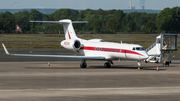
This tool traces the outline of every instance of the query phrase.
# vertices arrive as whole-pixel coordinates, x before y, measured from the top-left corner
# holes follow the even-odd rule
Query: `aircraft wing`
[[[84,59],[101,59],[99,60],[105,59],[105,57],[91,56],[74,56],[60,55],[43,55],[29,54],[10,54],[6,48],[4,44],[2,44],[3,47],[5,52],[7,55],[16,56],[22,56],[35,57],[48,57],[61,58],[71,58]]]

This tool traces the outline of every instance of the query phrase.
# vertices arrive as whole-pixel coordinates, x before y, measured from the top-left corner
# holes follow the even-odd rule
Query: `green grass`
[[[157,34],[77,34],[77,35],[79,38],[88,39],[100,38],[103,39],[152,39],[157,38],[155,37],[159,35]],[[64,34],[60,34],[60,37],[59,34],[0,34],[0,39],[64,39]]]
[[[62,49],[64,48],[60,46],[60,42],[54,41],[48,41],[50,42],[44,41],[35,41],[31,42],[27,41],[7,41],[5,42],[4,41],[0,42],[0,43],[4,43],[7,49]],[[2,46],[1,47],[2,49]]]
[[[112,42],[116,42],[120,43],[121,41],[121,39],[154,39],[154,41],[152,40],[146,40],[148,41],[142,40],[125,40],[121,42],[125,43],[134,44],[138,44],[142,46],[146,49],[147,48],[155,42],[155,38],[160,34],[77,34],[78,37],[84,39],[98,39],[96,38],[105,39],[117,39],[115,40],[109,40]],[[4,43],[8,49],[64,49],[62,48],[64,47],[60,46],[60,42],[56,41],[21,41],[0,41],[0,43]],[[57,34],[0,34],[0,39],[60,39],[64,40],[64,34],[60,34],[60,36]],[[177,46],[180,50],[180,44]],[[2,45],[0,45],[0,48],[2,48]],[[176,51],[179,53],[180,53],[180,51]],[[179,37],[179,38],[180,39],[180,36]],[[179,42],[180,43],[180,42],[180,40],[179,41]]]
[[[0,39],[64,39],[64,34],[61,34],[60,36],[57,34],[0,34]]]

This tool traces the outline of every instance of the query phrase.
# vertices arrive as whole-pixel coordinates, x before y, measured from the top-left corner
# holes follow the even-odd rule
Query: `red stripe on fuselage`
[[[85,47],[81,47],[80,49],[87,50],[97,51],[101,51],[104,52],[102,51],[107,52],[116,52],[121,53],[134,54],[143,56],[145,56],[141,54],[134,51],[122,49],[108,48],[94,47],[93,47],[83,46]],[[97,48],[97,50],[95,49]]]
[[[82,47],[82,49],[87,50],[95,50],[95,47]]]

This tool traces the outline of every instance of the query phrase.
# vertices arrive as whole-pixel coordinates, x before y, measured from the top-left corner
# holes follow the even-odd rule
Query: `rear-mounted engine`
[[[61,46],[62,46],[67,49],[74,50],[79,50],[81,47],[81,42],[78,40],[64,40],[61,42]]]

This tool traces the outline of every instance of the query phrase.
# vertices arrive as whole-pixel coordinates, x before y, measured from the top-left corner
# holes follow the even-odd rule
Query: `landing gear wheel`
[[[138,70],[143,70],[143,67],[138,67]]]
[[[110,68],[111,66],[112,65],[108,62],[107,61],[104,65],[105,68]]]
[[[86,62],[84,61],[80,63],[80,67],[82,68],[86,68],[87,66]]]

